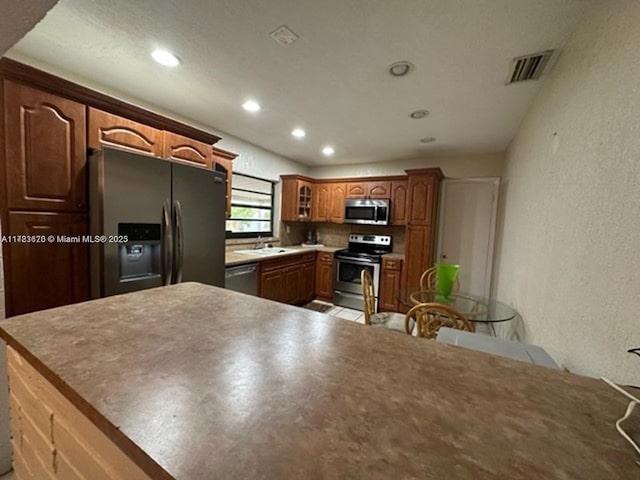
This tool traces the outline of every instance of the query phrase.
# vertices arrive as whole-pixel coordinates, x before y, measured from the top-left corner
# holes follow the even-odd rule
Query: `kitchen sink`
[[[297,249],[286,248],[280,247],[265,247],[260,249],[238,250],[232,252],[234,253],[252,255],[266,256],[275,255],[281,255],[285,254],[294,253],[298,251]]]

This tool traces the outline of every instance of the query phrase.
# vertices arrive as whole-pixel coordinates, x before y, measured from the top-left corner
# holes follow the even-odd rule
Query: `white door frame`
[[[442,253],[443,241],[444,222],[446,209],[446,192],[448,184],[472,183],[470,184],[484,183],[493,185],[493,196],[491,217],[490,234],[487,256],[485,260],[485,292],[468,292],[474,294],[481,294],[487,298],[491,297],[492,274],[494,254],[499,195],[500,189],[500,177],[472,177],[470,178],[460,178],[444,179],[441,184],[440,201],[438,216],[438,234],[436,256],[436,261],[440,261]]]

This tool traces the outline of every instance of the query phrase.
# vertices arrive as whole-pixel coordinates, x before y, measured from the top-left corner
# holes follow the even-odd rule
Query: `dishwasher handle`
[[[256,265],[248,265],[250,266],[240,267],[228,268],[225,272],[225,278],[230,278],[238,276],[250,274],[256,272]]]

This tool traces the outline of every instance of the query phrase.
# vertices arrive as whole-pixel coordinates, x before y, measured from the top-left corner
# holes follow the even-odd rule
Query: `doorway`
[[[491,292],[491,283],[500,178],[496,177],[481,178],[445,179],[442,184],[440,203],[437,251],[437,261],[457,264],[461,266],[459,273],[461,291],[490,298]]]

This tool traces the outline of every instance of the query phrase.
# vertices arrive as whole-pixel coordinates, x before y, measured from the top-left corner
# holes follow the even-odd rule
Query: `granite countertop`
[[[638,479],[640,472],[633,450],[615,430],[614,422],[624,414],[628,401],[601,381],[338,319],[318,313],[200,284],[185,283],[63,307],[13,318],[0,324],[2,337],[46,377],[154,479],[317,478],[418,479]]]
[[[283,248],[295,250],[289,253],[274,255],[256,255],[236,253],[235,251],[227,251],[225,255],[225,266],[232,266],[269,260],[309,252],[328,252],[332,253],[346,247],[319,246],[306,247],[298,245],[282,247]],[[250,248],[246,248],[248,251]]]
[[[383,258],[394,260],[404,260],[405,258],[405,254],[403,253],[389,253],[383,255]]]

